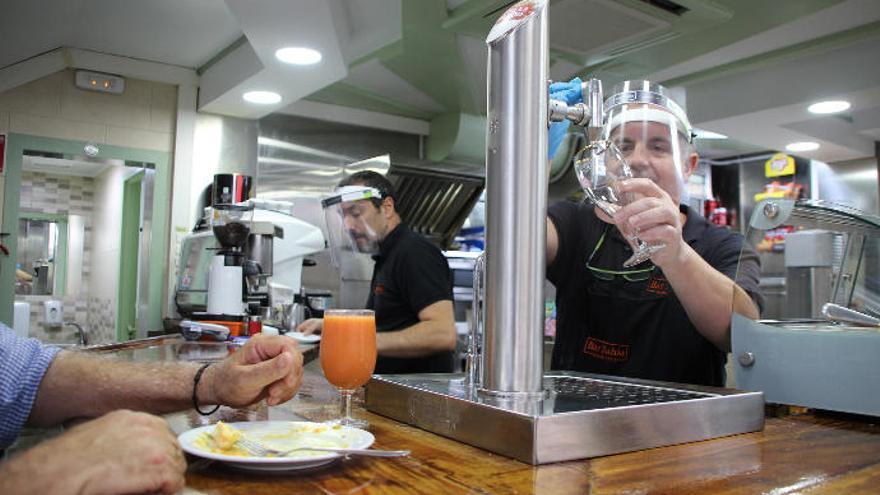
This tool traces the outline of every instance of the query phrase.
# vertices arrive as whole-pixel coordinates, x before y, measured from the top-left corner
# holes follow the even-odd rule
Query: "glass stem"
[[[352,390],[341,390],[342,398],[342,415],[343,421],[351,421],[351,404],[353,392]]]

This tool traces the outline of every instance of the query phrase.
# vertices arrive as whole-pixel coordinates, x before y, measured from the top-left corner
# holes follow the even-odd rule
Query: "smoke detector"
[[[125,82],[124,78],[119,76],[88,71],[81,70],[77,70],[75,77],[75,86],[81,89],[106,93],[115,94],[122,94],[124,90]]]

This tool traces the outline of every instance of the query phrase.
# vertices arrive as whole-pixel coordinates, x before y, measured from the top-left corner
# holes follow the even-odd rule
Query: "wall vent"
[[[639,0],[644,3],[671,13],[680,16],[684,14],[690,10],[690,9],[670,0]]]
[[[681,33],[674,31],[669,31],[658,36],[616,47],[606,53],[607,56],[614,57],[619,56],[655,45],[666,42],[679,37]]]

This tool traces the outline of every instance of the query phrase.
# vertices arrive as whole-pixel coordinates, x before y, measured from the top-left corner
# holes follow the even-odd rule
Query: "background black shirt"
[[[442,300],[452,300],[452,280],[447,260],[438,248],[403,224],[399,224],[380,244],[380,255],[374,256],[375,264],[367,308],[375,311],[377,332],[402,330],[419,322],[418,313],[427,306]],[[417,358],[397,358],[378,356],[375,373],[451,372],[453,368],[453,352],[442,352],[428,356]]]
[[[553,369],[563,369],[676,382],[720,386],[724,385],[726,353],[716,347],[696,330],[661,270],[657,267],[644,281],[629,281],[619,276],[610,281],[597,279],[585,264],[604,231],[605,239],[590,266],[612,270],[624,270],[621,263],[632,254],[629,246],[615,227],[598,220],[591,205],[566,201],[552,205],[548,213],[559,235],[559,249],[553,264],[547,269],[547,277],[557,287],[557,332],[551,365]],[[683,230],[683,238],[712,267],[735,281],[762,307],[763,302],[758,292],[759,264],[757,256],[739,234],[709,223],[683,205],[680,210],[688,215]],[[737,275],[738,260],[743,249],[743,262]]]

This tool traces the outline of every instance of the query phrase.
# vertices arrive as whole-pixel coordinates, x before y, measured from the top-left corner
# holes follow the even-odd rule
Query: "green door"
[[[120,277],[117,313],[117,341],[131,340],[136,337],[137,320],[139,249],[141,230],[141,192],[144,173],[140,172],[125,180],[123,191],[122,223],[121,228]]]

